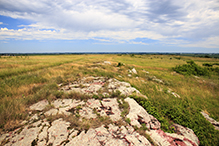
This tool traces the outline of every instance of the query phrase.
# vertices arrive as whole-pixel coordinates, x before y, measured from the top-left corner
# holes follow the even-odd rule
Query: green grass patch
[[[208,69],[197,65],[194,61],[190,60],[192,61],[187,61],[187,64],[177,66],[172,69],[178,73],[185,75],[189,75],[204,76],[210,76],[210,73]]]

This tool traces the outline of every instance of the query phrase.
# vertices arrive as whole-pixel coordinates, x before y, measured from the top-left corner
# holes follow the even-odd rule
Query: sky
[[[72,52],[178,52],[201,53],[219,53],[219,0],[129,0],[0,0],[0,53],[17,53]]]

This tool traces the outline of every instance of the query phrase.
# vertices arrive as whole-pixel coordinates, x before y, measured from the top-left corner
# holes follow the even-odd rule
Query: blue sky
[[[56,52],[179,52],[212,53],[219,53],[219,1],[217,0],[151,0],[60,0],[21,0],[17,1],[11,0],[1,0],[0,5],[0,53],[23,53]]]

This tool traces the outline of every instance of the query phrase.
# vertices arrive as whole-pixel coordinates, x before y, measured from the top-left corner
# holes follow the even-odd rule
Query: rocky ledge
[[[106,97],[101,100],[92,98],[87,100],[65,99],[57,99],[50,102],[46,100],[38,101],[40,102],[34,104],[29,107],[30,113],[29,118],[25,121],[22,122],[20,127],[12,131],[5,133],[0,136],[0,144],[8,146],[11,145],[17,146],[18,145],[26,146],[33,145],[57,145],[68,146],[73,145],[77,146],[81,145],[85,146],[89,145],[102,146],[113,145],[118,146],[129,145],[144,146],[157,145],[162,146],[166,145],[197,146],[199,145],[199,141],[197,137],[191,129],[175,124],[173,125],[176,133],[166,133],[160,129],[161,124],[156,118],[151,115],[133,99],[127,96],[123,98],[118,98],[116,97],[112,98]],[[139,92],[135,88],[131,87],[129,83],[121,82],[115,79],[103,80],[105,78],[92,78],[95,79],[86,83],[82,80],[79,84],[83,84],[83,88],[75,87],[79,82],[72,84],[70,91],[76,89],[85,94],[98,93],[101,87],[112,90],[118,89],[122,93],[127,94],[131,94],[131,91]],[[60,87],[67,92],[69,92],[66,86]],[[86,127],[87,126],[80,123],[87,123],[91,127]],[[139,129],[143,129],[143,132],[139,133]],[[110,94],[109,90],[105,90],[106,93]],[[99,120],[100,122],[92,125],[92,124]],[[85,84],[90,84],[90,86],[85,86]],[[107,83],[107,87],[103,85]],[[126,90],[122,90],[125,88],[126,86]],[[69,120],[74,119],[75,121]],[[81,125],[85,127],[80,127]]]
[[[138,96],[142,96],[146,98],[148,98],[147,97],[139,92],[136,88],[132,87],[131,86],[129,83],[125,82],[119,81],[116,79],[110,79],[103,77],[94,77],[90,76],[92,77],[85,77],[82,79],[78,81],[75,81],[66,85],[60,84],[58,85],[61,87],[60,90],[66,92],[78,92],[82,94],[93,95],[93,94],[98,95],[96,94],[101,94],[106,97],[117,91],[118,91],[122,94],[120,95],[128,96],[133,94],[134,93],[138,95]]]

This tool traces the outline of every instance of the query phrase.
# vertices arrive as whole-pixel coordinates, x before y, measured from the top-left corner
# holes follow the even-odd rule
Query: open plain
[[[215,58],[205,58],[184,56],[168,55],[147,55],[125,54],[84,54],[80,55],[41,55],[19,56],[1,56],[0,63],[0,145],[86,145],[90,144],[103,145],[219,145],[219,98],[219,75],[218,68],[219,60]],[[185,70],[185,64],[196,67],[194,70],[189,69]],[[80,143],[82,137],[84,141]]]

